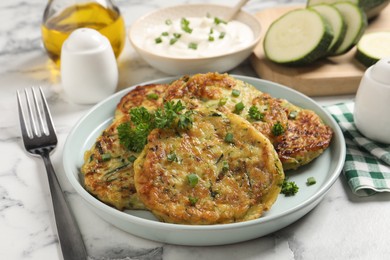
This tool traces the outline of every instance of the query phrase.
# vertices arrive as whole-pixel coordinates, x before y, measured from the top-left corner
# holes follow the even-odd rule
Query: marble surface
[[[317,207],[301,219],[289,226],[267,236],[238,244],[210,247],[194,247],[165,244],[143,239],[124,232],[103,221],[93,213],[73,190],[65,176],[62,163],[62,148],[69,132],[79,118],[92,107],[72,104],[63,93],[60,72],[48,58],[41,45],[40,24],[46,1],[40,0],[2,0],[0,4],[0,108],[2,112],[0,123],[0,259],[62,259],[55,228],[47,179],[43,164],[40,159],[31,157],[24,151],[20,135],[15,91],[33,85],[42,87],[47,97],[58,133],[59,143],[58,147],[51,157],[55,170],[81,230],[89,255],[93,259],[291,259],[388,259],[390,252],[390,194],[379,194],[365,198],[358,198],[351,193],[342,175]],[[128,42],[118,61],[120,70],[119,89],[149,80],[168,76],[147,65],[135,52]],[[117,0],[116,3],[124,15],[127,28],[136,19],[147,12],[164,6],[197,1],[161,1]],[[287,4],[294,1],[251,0],[245,9],[250,12],[255,12],[265,8],[279,4]],[[249,63],[245,62],[230,73],[252,76],[256,76]],[[352,99],[353,96],[315,98],[322,105]],[[236,1],[231,0],[223,2],[232,6]],[[222,2],[217,0],[208,2]]]

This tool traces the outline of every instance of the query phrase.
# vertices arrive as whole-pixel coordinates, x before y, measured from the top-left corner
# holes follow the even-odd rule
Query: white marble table
[[[58,132],[59,147],[52,155],[52,160],[67,199],[70,204],[82,232],[88,252],[92,259],[263,259],[389,259],[390,251],[390,194],[379,194],[366,198],[358,198],[351,193],[342,175],[337,181],[319,205],[307,215],[295,223],[268,236],[237,244],[212,247],[193,247],[162,244],[133,236],[118,229],[102,220],[89,210],[81,199],[71,187],[64,174],[62,162],[62,148],[69,132],[78,119],[92,107],[72,104],[63,93],[59,71],[48,58],[42,48],[40,34],[40,25],[42,14],[46,1],[40,0],[3,0],[0,4],[0,107],[1,113],[0,126],[0,259],[10,260],[19,259],[53,260],[62,258],[60,252],[54,224],[48,185],[42,161],[27,155],[23,148],[20,134],[15,94],[16,90],[35,85],[42,86],[46,94]],[[119,60],[120,72],[119,89],[149,80],[168,76],[149,67],[135,52],[128,43]],[[138,17],[147,12],[163,6],[181,3],[185,1],[153,1],[119,0],[115,2],[124,14],[127,27]],[[252,0],[244,9],[253,12],[273,5],[293,2],[286,0]],[[328,104],[354,98],[351,96],[315,98],[321,104]],[[247,62],[230,73],[257,76]],[[229,0],[226,4],[232,5],[237,1]]]

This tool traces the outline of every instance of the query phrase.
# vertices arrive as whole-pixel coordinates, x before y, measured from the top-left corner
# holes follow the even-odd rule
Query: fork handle
[[[53,167],[49,156],[49,152],[41,154],[46,168],[51,195],[55,218],[59,240],[64,260],[82,260],[87,259],[87,254],[83,240],[80,231],[74,218],[67,204],[62,191]]]

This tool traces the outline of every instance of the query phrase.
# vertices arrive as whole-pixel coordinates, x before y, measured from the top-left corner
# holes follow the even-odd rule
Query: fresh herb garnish
[[[156,39],[155,37],[155,43],[157,44],[162,43],[162,41],[161,37],[157,37]]]
[[[316,184],[316,179],[314,177],[311,177],[307,178],[306,186],[307,185],[308,186]]]
[[[228,143],[233,143],[233,134],[231,133],[227,133],[224,139],[225,142]]]
[[[208,39],[209,42],[213,42],[215,40],[213,36],[209,36]]]
[[[198,46],[198,44],[193,42],[191,42],[188,44],[188,48],[191,49],[196,50]]]
[[[292,181],[288,181],[288,179],[284,179],[283,184],[282,182],[281,193],[284,194],[286,196],[293,196],[298,192],[299,188],[296,184],[296,183]]]
[[[236,104],[235,107],[234,113],[239,114],[244,110],[245,106],[243,103],[244,102],[240,102]]]
[[[226,104],[228,99],[226,98],[221,98],[219,101],[219,106],[222,106]]]
[[[222,171],[225,172],[229,170],[229,165],[227,161],[223,161],[222,164]]]
[[[225,37],[226,33],[225,32],[221,32],[219,36],[219,39],[223,39]]]
[[[194,173],[190,173],[192,174],[187,175],[188,185],[189,183],[190,187],[194,188],[198,183],[199,179],[198,175]]]
[[[134,108],[130,110],[131,122],[127,122],[120,124],[117,128],[119,139],[121,144],[130,150],[136,152],[141,152],[147,141],[147,137],[154,128],[169,128],[188,129],[192,127],[193,119],[192,117],[193,111],[189,110],[182,114],[182,113],[185,108],[180,100],[176,102],[171,101],[164,103],[163,107],[152,113],[148,112],[146,108],[142,107]]]
[[[274,124],[271,130],[273,135],[276,136],[282,135],[285,131],[285,130],[282,124],[278,121],[278,122]]]
[[[189,26],[190,22],[186,18],[182,18],[181,21],[181,29],[187,33],[192,33],[192,30]]]
[[[151,94],[147,94],[147,98],[150,100],[157,100],[159,98],[158,94],[154,93],[149,93]]]
[[[198,198],[190,196],[189,195],[188,199],[191,205],[194,206],[198,200]]]
[[[165,36],[169,36],[169,33],[167,32],[162,32],[162,34],[160,35]]]
[[[252,105],[249,110],[248,113],[249,117],[254,120],[263,120],[264,116],[264,114],[260,112],[258,108],[256,106]]]
[[[172,45],[176,43],[178,39],[179,38],[171,38],[170,41],[170,45]]]
[[[233,97],[238,97],[240,94],[240,90],[234,89],[233,89],[231,94],[232,94]]]
[[[222,23],[223,24],[227,24],[227,22],[217,17],[214,18],[214,22],[217,26],[218,25]]]
[[[167,156],[167,160],[171,162],[178,162],[178,158],[176,154],[173,152],[169,153]]]
[[[172,20],[171,19],[167,19],[166,21],[165,19],[165,24],[167,25],[171,25],[172,24]]]

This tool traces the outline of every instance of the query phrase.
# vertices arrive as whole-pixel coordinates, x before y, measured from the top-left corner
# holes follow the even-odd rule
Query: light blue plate
[[[292,103],[301,107],[313,110],[334,130],[334,136],[330,146],[321,156],[309,164],[295,171],[290,171],[285,174],[300,187],[299,191],[295,196],[287,197],[280,195],[274,206],[259,219],[240,223],[200,226],[181,225],[158,222],[148,211],[126,211],[122,212],[104,204],[92,196],[82,187],[79,177],[79,170],[83,163],[83,153],[92,146],[98,136],[111,122],[115,108],[120,99],[136,86],[125,89],[106,99],[95,106],[77,123],[69,135],[64,148],[63,162],[67,177],[74,188],[96,214],[108,222],[132,234],[145,238],[165,243],[196,246],[207,245],[219,245],[239,242],[263,236],[280,229],[294,222],[306,214],[319,203],[338,177],[343,167],[345,156],[345,142],[341,131],[332,117],[314,101],[306,96],[296,91],[278,84],[254,78],[232,75],[236,78],[248,82],[260,90],[276,97],[287,99]],[[168,83],[176,78],[168,78],[145,83],[143,84],[158,83]],[[318,183],[311,186],[306,186],[306,179],[313,176]]]

